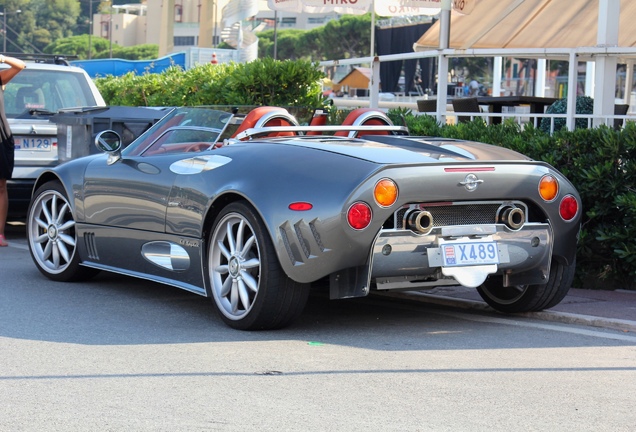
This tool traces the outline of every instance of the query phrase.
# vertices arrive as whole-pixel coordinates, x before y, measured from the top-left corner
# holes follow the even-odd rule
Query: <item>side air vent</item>
[[[92,260],[99,261],[99,257],[95,241],[95,234],[91,232],[89,233],[84,233],[84,241],[87,252],[87,256]]]
[[[293,265],[300,265],[326,252],[330,251],[323,243],[320,235],[316,226],[317,219],[309,222],[302,219],[296,222],[292,225],[290,220],[279,226],[280,238]]]

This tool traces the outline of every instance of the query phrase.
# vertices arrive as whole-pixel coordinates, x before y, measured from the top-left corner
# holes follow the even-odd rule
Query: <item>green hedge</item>
[[[208,64],[195,67],[185,71],[178,67],[174,66],[159,74],[141,74],[129,73],[120,77],[109,76],[95,79],[96,84],[108,105],[117,106],[189,106],[204,105],[249,106],[259,105],[316,107],[325,105],[320,82],[324,76],[316,64],[306,61],[277,61],[270,58],[265,58],[248,63]]]
[[[584,214],[577,252],[577,285],[589,288],[619,288],[634,289],[636,276],[636,123],[627,121],[625,128],[619,131],[605,126],[590,129],[560,130],[552,136],[530,125],[523,127],[512,121],[507,121],[502,124],[487,125],[479,119],[472,122],[455,125],[439,125],[434,117],[415,115],[408,110],[390,110],[389,115],[396,124],[407,124],[412,135],[438,136],[478,141],[510,148],[534,159],[547,162],[563,173],[575,186],[581,195]]]
[[[594,102],[592,98],[587,96],[577,96],[575,110],[576,114],[592,114]],[[567,111],[567,99],[563,98],[558,100],[549,106],[546,111],[547,114],[565,114]],[[551,126],[551,118],[546,117],[541,119],[539,128],[548,134]],[[554,119],[554,131],[558,131],[565,127],[566,122],[565,118],[558,117]],[[575,128],[588,128],[588,120],[584,118],[575,119]]]

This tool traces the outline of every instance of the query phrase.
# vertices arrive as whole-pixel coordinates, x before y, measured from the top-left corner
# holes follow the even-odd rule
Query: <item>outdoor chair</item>
[[[423,100],[417,100],[417,103],[418,111],[422,113],[436,113],[437,111],[437,101],[434,99],[430,99],[426,100],[422,99]]]
[[[453,109],[457,113],[480,113],[482,112],[478,102],[476,98],[456,98],[452,100]],[[457,116],[457,123],[470,122],[471,120],[471,116]]]
[[[629,105],[627,104],[616,104],[614,110],[614,114],[617,115],[626,115],[629,109]],[[615,130],[619,130],[621,129],[623,125],[625,120],[623,119],[615,119],[614,122],[614,128]]]

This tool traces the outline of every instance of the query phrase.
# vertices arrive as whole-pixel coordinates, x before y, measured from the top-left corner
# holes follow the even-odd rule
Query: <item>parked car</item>
[[[312,282],[328,280],[331,299],[365,296],[372,290],[413,290],[449,284],[474,287],[493,308],[506,312],[536,311],[554,306],[565,297],[573,277],[581,212],[580,197],[571,183],[547,163],[532,160],[511,150],[481,143],[441,138],[409,136],[405,127],[394,126],[383,112],[369,109],[353,110],[341,126],[324,126],[324,117],[318,112],[309,126],[298,126],[295,118],[282,108],[259,107],[244,117],[203,107],[177,107],[122,151],[119,135],[109,130],[98,135],[95,143],[104,153],[74,160],[45,171],[37,181],[27,220],[28,245],[36,266],[48,278],[59,281],[84,280],[103,270],[165,283],[211,298],[225,323],[236,329],[268,329],[284,327],[301,314]]]
[[[91,79],[83,69],[71,66],[63,59],[53,56],[38,57],[36,61],[25,59],[28,66],[7,84],[4,93],[5,109],[10,127],[15,139],[15,167],[12,179],[7,182],[10,202],[9,210],[11,216],[25,218],[35,180],[45,169],[58,164],[57,126],[49,119],[60,110],[67,108],[78,107],[105,106],[105,102]]]

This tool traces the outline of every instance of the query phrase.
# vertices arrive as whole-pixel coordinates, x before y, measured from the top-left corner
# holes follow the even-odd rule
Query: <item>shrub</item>
[[[277,61],[266,57],[249,63],[234,63],[213,65],[205,64],[184,71],[176,66],[169,68],[160,74],[148,73],[140,75],[129,73],[119,77],[110,76],[96,79],[95,82],[108,105],[135,106],[191,106],[200,105],[255,106],[266,105],[319,108],[325,106],[326,100],[322,95],[320,80],[325,76],[315,64],[308,61]]]
[[[577,96],[576,101],[576,114],[593,114],[593,99],[587,96]],[[567,111],[567,99],[560,99],[549,106],[546,110],[546,114],[565,114]],[[540,129],[548,134],[550,131],[551,118],[545,117],[541,119]],[[558,131],[565,127],[566,122],[565,118],[557,117],[559,118],[554,118],[554,132]],[[575,128],[588,128],[588,119],[575,119]]]

